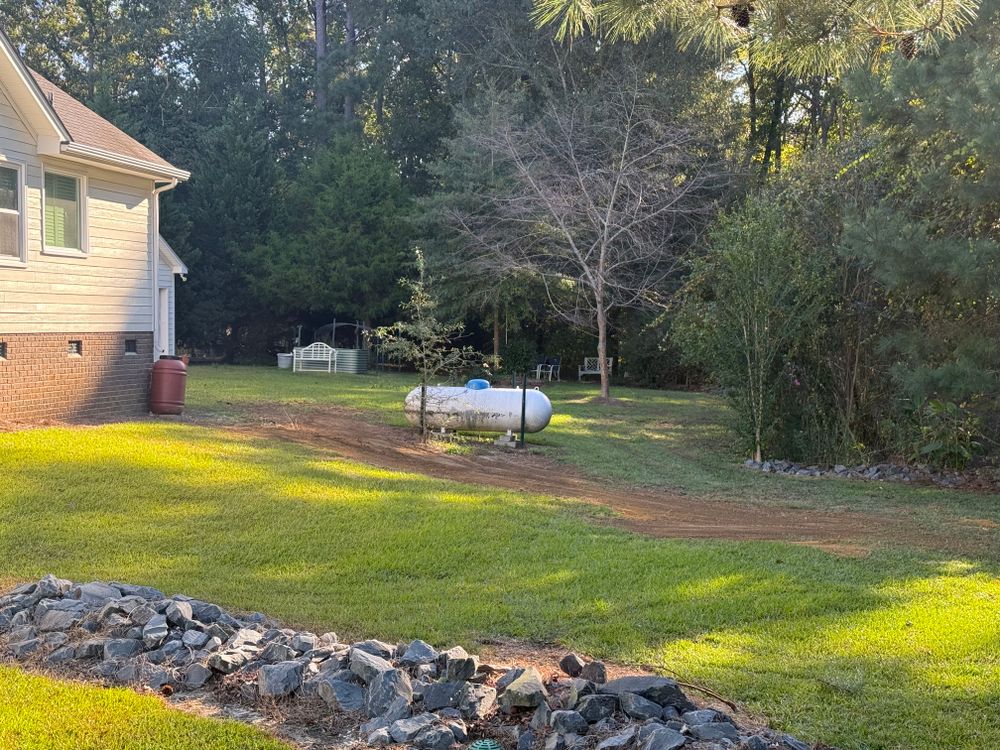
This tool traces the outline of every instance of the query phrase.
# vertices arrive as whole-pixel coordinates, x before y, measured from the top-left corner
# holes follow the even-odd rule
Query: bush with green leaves
[[[675,326],[676,336],[689,361],[704,366],[727,391],[738,418],[738,431],[757,461],[779,444],[786,431],[781,394],[802,384],[795,362],[801,350],[821,325],[829,288],[829,274],[823,257],[804,248],[780,208],[766,201],[751,200],[738,210],[722,217],[712,234],[708,253],[694,264]]]

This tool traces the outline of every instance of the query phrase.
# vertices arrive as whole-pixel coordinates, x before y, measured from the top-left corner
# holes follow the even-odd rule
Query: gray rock
[[[472,679],[475,675],[478,669],[478,657],[473,655],[467,655],[463,657],[453,658],[447,659],[444,675],[444,679],[451,681],[466,681]]]
[[[401,697],[398,697],[391,702],[386,710],[380,718],[390,724],[400,719],[412,716],[412,708],[411,703]]]
[[[69,637],[63,632],[51,632],[42,636],[42,639],[47,646],[52,647],[60,647],[65,645],[69,641]]]
[[[653,701],[661,705],[671,705],[684,709],[693,709],[694,707],[674,680],[657,676],[629,676],[619,678],[606,683],[599,688],[602,693],[620,695],[625,692],[631,692]]]
[[[500,705],[503,711],[508,714],[519,708],[535,708],[543,702],[548,696],[541,676],[535,668],[528,668],[522,674],[509,684],[500,697]]]
[[[634,693],[625,692],[620,694],[619,698],[623,712],[632,718],[640,721],[644,721],[648,719],[659,719],[663,717],[663,708],[658,704],[641,696]]]
[[[738,750],[769,750],[770,744],[765,738],[758,735],[754,735],[744,740],[739,746]]]
[[[72,582],[64,579],[60,579],[51,574],[47,574],[36,584],[32,593],[37,596],[42,597],[48,597],[59,596],[68,592],[73,586]]]
[[[539,705],[534,713],[530,722],[530,727],[537,732],[544,732],[550,723],[551,711],[547,703],[544,702]]]
[[[339,679],[322,678],[318,684],[317,691],[320,697],[331,707],[347,712],[356,712],[363,709],[365,702],[364,690],[359,685]]]
[[[104,642],[104,657],[106,660],[120,657],[127,658],[134,656],[142,651],[143,645],[141,641],[134,639],[123,638],[121,639],[110,639]]]
[[[424,713],[416,716],[395,721],[389,728],[389,732],[394,742],[399,743],[410,742],[422,731],[436,722],[437,718],[434,714],[428,713]]]
[[[581,673],[585,665],[585,663],[581,657],[574,653],[569,653],[560,660],[559,665],[564,673],[571,677],[578,677]]]
[[[380,658],[386,660],[393,658],[396,650],[395,646],[373,639],[352,644],[351,648]]]
[[[47,658],[47,662],[54,664],[61,664],[73,660],[75,657],[76,648],[72,646],[62,646],[51,653]]]
[[[144,627],[153,617],[157,616],[156,610],[146,604],[142,604],[132,610],[129,616],[129,620],[137,626]]]
[[[165,611],[166,618],[168,622],[174,625],[183,627],[189,621],[193,620],[193,612],[191,604],[185,601],[171,601],[168,605]]]
[[[192,618],[200,622],[207,624],[215,623],[226,614],[224,610],[217,605],[195,600],[188,602],[191,607],[192,613]]]
[[[148,586],[136,585],[113,581],[109,583],[120,590],[124,596],[138,596],[148,601],[165,600],[165,594],[159,590]]]
[[[154,614],[146,623],[143,627],[142,632],[142,639],[147,648],[154,648],[163,642],[169,633],[166,616],[162,614]]]
[[[517,750],[531,750],[534,746],[536,738],[535,732],[530,729],[519,732],[517,740]]]
[[[686,742],[686,737],[678,731],[665,727],[660,726],[649,732],[639,746],[640,750],[676,750],[682,747]]]
[[[597,694],[597,686],[592,682],[579,678],[573,678],[568,681],[569,690],[567,697],[567,706],[574,707],[585,695]]]
[[[496,688],[498,692],[502,692],[512,683],[518,678],[524,674],[526,668],[518,667],[514,667],[503,674],[496,683]]]
[[[457,708],[460,703],[465,692],[465,682],[440,682],[431,684],[424,688],[422,700],[425,709],[429,711],[435,711],[445,707]]]
[[[551,714],[549,723],[553,730],[561,734],[585,734],[588,730],[588,722],[580,713],[574,710],[555,710]]]
[[[110,600],[119,599],[123,596],[121,590],[114,586],[99,582],[91,582],[82,585],[72,591],[73,597],[82,601],[95,604],[102,604]]]
[[[296,633],[290,640],[288,645],[300,653],[304,653],[315,648],[318,643],[318,638],[315,634],[309,633]]]
[[[181,681],[184,687],[192,690],[200,688],[210,679],[213,673],[208,667],[199,663],[193,663],[184,668],[181,672]]]
[[[604,663],[600,661],[594,661],[585,665],[582,669],[579,676],[583,679],[599,684],[607,683],[607,671]]]
[[[407,647],[400,660],[400,664],[404,666],[409,666],[428,665],[436,661],[439,655],[437,651],[431,646],[422,640],[413,640]]]
[[[805,743],[790,735],[783,735],[780,740],[780,744],[782,748],[788,748],[788,750],[810,750],[809,746]]]
[[[622,750],[630,744],[635,739],[637,731],[636,727],[632,726],[622,732],[602,740],[597,746],[597,750]]]
[[[80,643],[76,648],[76,658],[81,659],[98,658],[103,656],[104,652],[105,639],[89,639]]]
[[[9,640],[14,641],[23,641],[35,638],[38,634],[36,628],[32,626],[26,626],[12,630],[8,635]]]
[[[449,719],[443,723],[449,729],[450,729],[456,742],[463,743],[468,740],[468,729],[465,723],[460,719]]]
[[[713,722],[690,726],[690,731],[691,735],[700,740],[719,740],[724,739],[735,741],[739,738],[737,729],[734,725],[728,722]]]
[[[146,653],[146,658],[150,663],[157,664],[161,664],[171,660],[183,649],[180,640],[166,641],[160,648]]]
[[[412,701],[413,693],[412,684],[407,673],[399,669],[390,669],[376,674],[372,679],[369,684],[365,700],[365,709],[368,715],[372,717],[384,715],[396,699],[401,698],[408,704]]]
[[[431,726],[424,729],[412,740],[412,744],[419,750],[448,750],[455,742],[454,736],[450,729],[446,727]]]
[[[384,728],[380,728],[367,735],[366,742],[370,747],[381,747],[389,745],[393,742],[388,729]]]
[[[74,611],[57,610],[53,609],[45,612],[42,616],[38,624],[38,630],[42,632],[62,631],[67,630],[79,622],[79,615]]]
[[[464,718],[472,720],[483,719],[494,710],[497,700],[497,691],[492,687],[470,683],[465,683],[459,699],[458,707]]]
[[[230,636],[226,642],[227,647],[234,649],[238,649],[248,645],[256,645],[261,641],[262,635],[260,632],[246,628],[239,628]],[[216,635],[213,631],[209,635]]]
[[[680,717],[684,722],[690,726],[709,723],[718,720],[719,716],[718,712],[712,709],[700,709],[696,710],[683,712]]]
[[[260,654],[260,659],[265,662],[272,663],[294,659],[298,652],[290,646],[277,642],[273,642],[268,644]]]
[[[93,671],[100,676],[109,678],[116,674],[118,670],[122,667],[122,659],[110,659],[101,662],[96,666],[95,666]]]
[[[544,745],[545,750],[567,750],[568,745],[566,736],[558,733],[552,733],[546,737]]]
[[[208,642],[209,638],[207,634],[197,630],[187,630],[182,637],[182,642],[184,646],[191,648],[200,648]]]
[[[350,651],[350,669],[363,680],[367,683],[372,681],[378,674],[394,669],[391,663],[381,657],[355,647]]]
[[[114,675],[114,679],[119,683],[124,684],[130,684],[138,682],[140,678],[140,670],[139,665],[133,662],[129,662],[121,666]]]
[[[174,677],[171,671],[167,669],[157,669],[152,671],[146,681],[146,685],[151,689],[155,691],[160,691],[166,685],[172,685],[174,681]]]
[[[274,698],[288,696],[302,685],[303,666],[301,663],[293,661],[287,661],[276,664],[263,665],[258,672],[258,692],[260,696]]]
[[[237,671],[249,661],[249,656],[245,651],[239,650],[226,650],[212,655],[208,662],[208,666],[213,670],[225,674],[231,674]]]
[[[593,695],[587,695],[580,699],[576,706],[576,710],[582,715],[587,722],[594,723],[610,717],[617,710],[618,699],[615,695],[597,694]]]

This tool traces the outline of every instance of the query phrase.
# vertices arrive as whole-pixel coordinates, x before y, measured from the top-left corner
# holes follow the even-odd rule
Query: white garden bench
[[[583,375],[601,375],[599,357],[585,357],[582,365],[578,367],[578,380],[582,380]],[[613,358],[609,357],[606,359],[608,372],[610,376],[612,370]]]
[[[319,371],[331,373],[336,372],[337,356],[337,350],[320,341],[304,347],[297,347],[293,349],[293,372]]]

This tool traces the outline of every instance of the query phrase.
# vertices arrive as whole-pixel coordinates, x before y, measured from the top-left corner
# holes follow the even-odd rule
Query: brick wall
[[[110,333],[0,334],[0,345],[6,344],[6,357],[0,360],[0,421],[31,422],[43,420],[100,421],[129,418],[147,413],[149,375],[153,357],[153,333]],[[82,353],[78,356],[69,354],[69,341],[81,341]],[[135,340],[136,354],[126,354],[126,340]]]

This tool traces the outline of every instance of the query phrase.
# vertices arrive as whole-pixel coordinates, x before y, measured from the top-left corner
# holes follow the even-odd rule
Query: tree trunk
[[[315,0],[315,31],[316,63],[315,104],[317,111],[325,110],[327,103],[325,71],[325,63],[327,52],[327,36],[326,31],[327,27],[326,0]]]
[[[353,93],[350,88],[354,82],[353,70],[354,66],[355,40],[355,29],[352,12],[349,3],[345,7],[345,33],[346,63],[349,69],[348,84],[343,103],[343,117],[345,122],[349,124],[353,122],[355,103]]]
[[[780,170],[781,125],[783,121],[785,90],[785,74],[780,74],[776,77],[772,113],[768,129],[766,145],[762,166],[762,174],[766,175],[769,170],[773,153],[777,165]]]
[[[500,342],[501,338],[501,331],[499,311],[498,305],[495,305],[493,311],[493,353],[495,357],[499,357],[501,346]]]
[[[598,350],[599,366],[600,372],[601,400],[608,400],[610,397],[610,374],[608,369],[607,356],[607,312],[602,301],[597,304]]]

